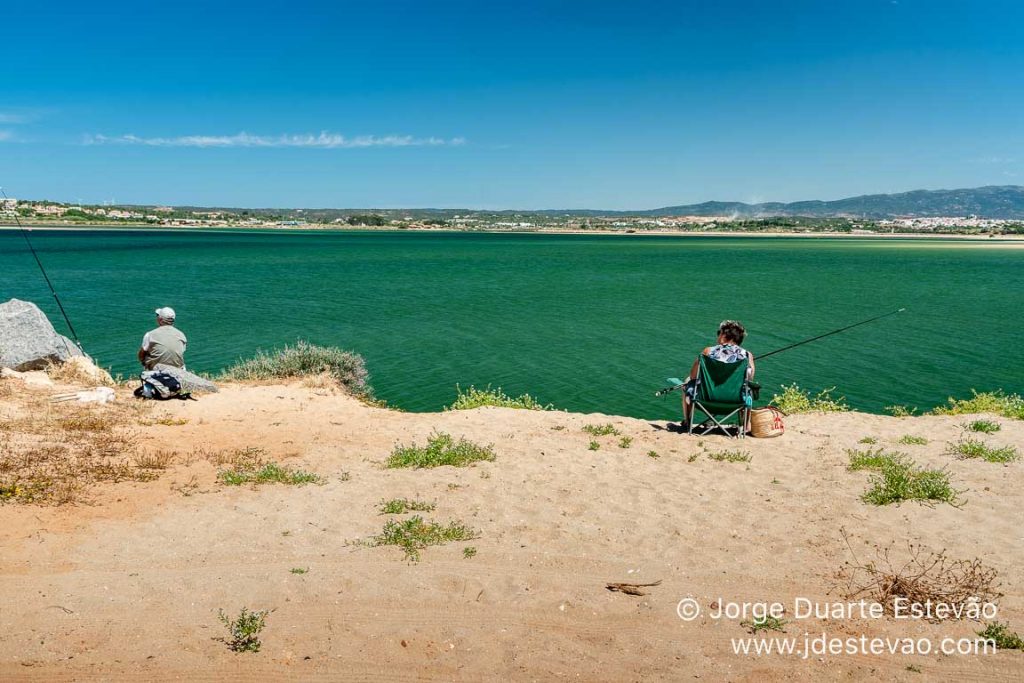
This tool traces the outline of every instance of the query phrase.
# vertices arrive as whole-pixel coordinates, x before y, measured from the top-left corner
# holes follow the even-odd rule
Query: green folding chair
[[[689,429],[689,433],[693,434],[696,415],[698,410],[708,418],[697,427],[700,436],[717,429],[729,436],[727,421],[735,417],[738,437],[744,438],[751,404],[750,390],[746,378],[749,359],[733,363],[726,363],[701,355],[699,359],[699,368],[694,393]]]

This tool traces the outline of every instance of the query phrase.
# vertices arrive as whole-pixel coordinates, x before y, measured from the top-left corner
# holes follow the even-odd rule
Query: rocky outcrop
[[[194,393],[213,392],[217,392],[218,388],[209,380],[194,374],[182,368],[161,364],[156,364],[153,368],[155,371],[162,372],[172,375],[181,383],[183,392]]]
[[[62,363],[71,358],[85,355],[71,340],[57,333],[45,314],[34,303],[12,299],[0,305],[0,365],[17,371],[42,370],[52,363]]]

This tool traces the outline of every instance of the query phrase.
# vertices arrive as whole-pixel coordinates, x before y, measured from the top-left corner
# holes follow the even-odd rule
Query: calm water
[[[509,393],[529,392],[562,408],[657,418],[675,417],[679,400],[651,396],[667,376],[684,376],[697,350],[711,342],[718,322],[726,316],[742,320],[750,330],[746,346],[756,354],[903,305],[909,312],[763,361],[758,374],[767,391],[792,381],[809,388],[837,386],[856,408],[878,412],[892,403],[929,407],[974,388],[1024,392],[1024,357],[1016,350],[1024,333],[1021,305],[1024,280],[1024,248],[996,248],[991,241],[966,242],[806,239],[388,233],[109,232],[32,232],[33,240],[89,353],[118,373],[136,372],[135,351],[158,306],[173,306],[190,341],[187,363],[195,370],[214,371],[257,350],[300,339],[356,350],[366,358],[378,396],[409,410],[436,410],[453,400],[455,384],[500,385]],[[15,297],[39,303],[61,332],[64,325],[19,233],[0,230],[0,300]]]

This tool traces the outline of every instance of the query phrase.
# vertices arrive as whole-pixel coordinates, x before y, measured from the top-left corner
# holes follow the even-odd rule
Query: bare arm
[[[695,360],[692,366],[688,377],[688,381],[692,381],[697,377],[699,366],[699,355]],[[701,355],[707,355],[710,347],[707,347],[702,351]]]
[[[754,356],[748,352],[749,364],[748,376],[748,380],[753,380],[756,368],[755,367]]]

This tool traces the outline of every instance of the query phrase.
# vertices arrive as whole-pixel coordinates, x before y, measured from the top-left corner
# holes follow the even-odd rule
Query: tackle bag
[[[135,390],[134,394],[137,398],[160,400],[178,399],[183,400],[193,400],[190,393],[182,393],[182,386],[178,379],[167,373],[155,371],[146,371],[140,374],[142,385]]]

